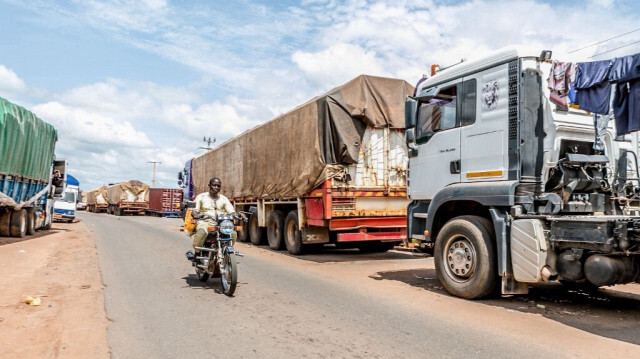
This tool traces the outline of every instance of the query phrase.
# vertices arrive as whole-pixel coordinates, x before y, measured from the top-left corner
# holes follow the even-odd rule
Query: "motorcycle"
[[[245,256],[234,249],[232,241],[232,235],[234,231],[241,230],[241,226],[236,227],[233,223],[237,220],[243,220],[244,218],[238,214],[219,214],[216,219],[209,216],[202,216],[196,220],[213,219],[214,225],[208,227],[208,233],[206,238],[202,247],[196,247],[195,250],[200,251],[199,255],[193,258],[192,263],[199,280],[204,283],[211,277],[218,277],[221,279],[222,291],[226,296],[232,296],[235,291],[237,283],[238,271],[237,265],[232,259],[232,255]]]

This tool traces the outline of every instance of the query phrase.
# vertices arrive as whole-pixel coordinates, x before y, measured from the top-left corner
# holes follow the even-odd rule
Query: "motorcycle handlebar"
[[[242,220],[245,222],[249,221],[247,220],[249,219],[245,217],[247,216],[244,216],[241,214],[248,213],[250,212],[236,212],[231,214],[232,218],[236,220]],[[197,222],[198,221],[201,220],[210,219],[215,221],[216,219],[208,215],[202,215],[197,218],[195,218]]]

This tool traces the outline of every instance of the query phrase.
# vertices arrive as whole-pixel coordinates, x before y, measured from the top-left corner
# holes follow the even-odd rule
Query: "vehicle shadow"
[[[363,253],[355,248],[348,248],[346,249],[327,246],[317,251],[299,256],[292,255],[285,251],[280,253],[302,260],[318,263],[332,263],[369,261],[390,260],[421,259],[428,255],[419,253],[404,252],[392,250],[387,252],[377,253]]]
[[[196,274],[189,274],[181,279],[184,279],[187,286],[194,289],[211,290],[218,294],[224,294],[222,291],[222,287],[221,282],[219,278],[209,278],[209,280],[205,282],[201,282]],[[238,281],[237,285],[238,287],[242,284]]]
[[[640,294],[625,291],[623,287],[606,287],[592,292],[569,288],[557,282],[547,284],[531,286],[528,294],[490,298],[473,301],[477,303],[498,307],[518,312],[539,314],[547,318],[578,329],[597,335],[634,344],[640,345]],[[379,272],[369,277],[378,280],[395,280],[436,293],[453,297],[446,292],[438,280],[434,269],[415,270]],[[640,293],[640,285],[634,284],[639,289],[636,293]]]
[[[69,230],[64,228],[56,228],[55,226],[48,230],[40,230],[36,231],[33,235],[28,235],[22,238],[12,237],[0,237],[0,246],[30,240],[36,239],[48,236],[56,233],[65,232],[69,232]]]

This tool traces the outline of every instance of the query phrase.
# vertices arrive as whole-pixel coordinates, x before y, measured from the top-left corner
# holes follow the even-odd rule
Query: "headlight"
[[[221,233],[229,235],[230,234],[234,231],[235,227],[232,221],[228,220],[223,220],[220,225],[220,229]]]

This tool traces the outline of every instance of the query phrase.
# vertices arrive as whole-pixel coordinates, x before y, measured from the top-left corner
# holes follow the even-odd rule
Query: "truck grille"
[[[335,211],[352,211],[356,209],[356,199],[352,197],[353,198],[333,198],[332,201],[332,210]]]

